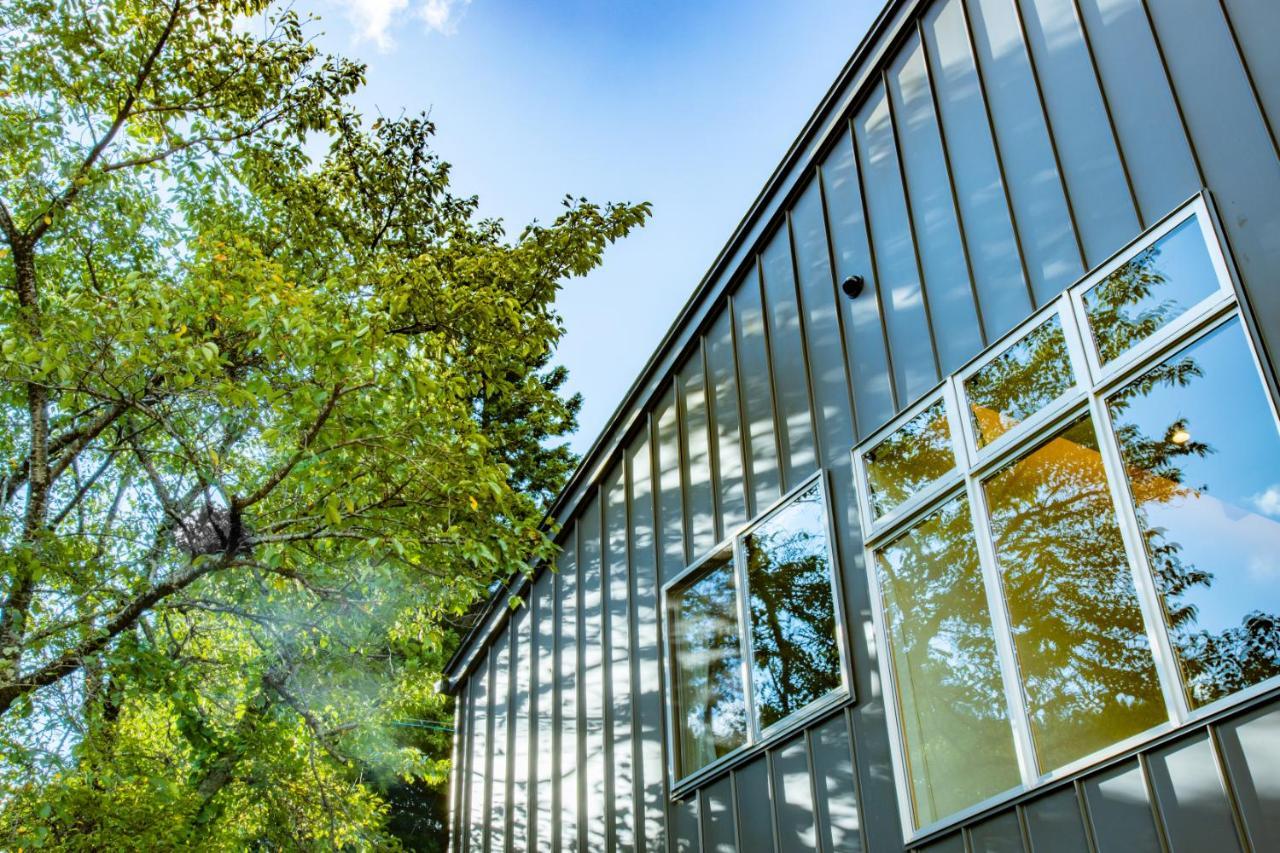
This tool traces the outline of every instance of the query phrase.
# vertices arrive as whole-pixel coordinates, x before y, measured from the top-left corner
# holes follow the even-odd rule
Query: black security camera
[[[855,298],[860,295],[865,285],[865,281],[863,277],[859,275],[851,275],[844,280],[841,285],[842,291],[850,298]]]

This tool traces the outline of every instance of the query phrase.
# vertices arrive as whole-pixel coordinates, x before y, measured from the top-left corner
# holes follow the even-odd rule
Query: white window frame
[[[852,449],[855,485],[864,531],[864,553],[870,587],[874,631],[882,652],[878,654],[903,835],[908,844],[951,827],[1023,793],[1061,779],[1280,686],[1280,674],[1194,710],[1189,706],[1107,405],[1107,397],[1167,357],[1235,319],[1239,322],[1274,421],[1280,430],[1280,413],[1239,294],[1239,286],[1220,237],[1217,219],[1203,191],[1184,203],[1118,253],[1051,301],[895,419]],[[1094,428],[1167,713],[1166,722],[1065,765],[1043,772],[1038,768],[982,483],[999,469],[1036,448],[1068,424],[1087,417]],[[932,511],[962,493],[968,501],[1006,699],[1021,785],[917,829],[898,704],[899,694],[892,662],[876,552],[913,528]],[[1083,296],[1089,289],[1193,216],[1197,219],[1219,287],[1174,320],[1109,363],[1103,365],[1088,325]],[[1059,316],[1075,378],[1074,385],[1031,417],[979,448],[966,402],[964,382],[1053,315]],[[938,399],[944,399],[957,463],[950,472],[880,518],[874,518],[864,454]]]
[[[853,684],[841,573],[838,562],[830,490],[825,471],[819,470],[794,487],[751,520],[734,528],[725,538],[665,583],[660,592],[667,739],[668,774],[672,782],[670,797],[677,799],[835,708],[848,703],[853,697]],[[761,728],[756,711],[752,676],[753,654],[749,615],[750,586],[744,548],[745,538],[790,506],[796,498],[817,485],[823,504],[824,528],[832,597],[835,635],[839,658],[839,686],[769,726]],[[676,647],[672,633],[674,625],[671,597],[673,591],[686,585],[704,571],[710,562],[730,553],[735,583],[736,613],[742,663],[742,680],[747,718],[746,739],[742,745],[682,777],[678,775],[679,725],[675,693]]]

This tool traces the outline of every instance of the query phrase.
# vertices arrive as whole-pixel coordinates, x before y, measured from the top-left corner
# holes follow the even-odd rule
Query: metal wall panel
[[[971,853],[1023,853],[1024,849],[1018,817],[1015,811],[1008,811],[977,823],[969,830],[969,846]]]
[[[702,840],[702,848],[705,853],[737,853],[737,829],[733,795],[733,776],[726,776],[702,789],[700,793],[700,808]]]
[[[944,373],[953,372],[981,350],[985,343],[985,332],[975,307],[975,297],[968,259],[961,236],[952,183],[940,132],[920,37],[913,35],[887,70],[886,79],[905,176],[912,222],[918,237],[918,248],[940,364]]]
[[[712,447],[715,456],[719,515],[718,523],[719,535],[745,522],[748,516],[746,503],[741,431],[741,397],[738,391],[737,373],[731,312],[723,311],[706,334],[707,377],[710,383],[711,420],[714,425],[715,440]]]
[[[1039,304],[1055,296],[1083,272],[1082,256],[1072,223],[1044,113],[1013,0],[965,0],[980,77],[987,94],[1029,275]]]
[[[669,803],[669,821],[670,849],[671,853],[701,853],[701,832],[698,815],[700,797],[695,794]]]
[[[511,654],[513,702],[512,722],[509,735],[511,761],[509,849],[524,851],[532,849],[530,830],[530,790],[529,777],[531,753],[536,752],[536,728],[530,725],[536,722],[531,712],[531,656],[532,650],[530,613],[527,605],[514,614],[508,630],[515,636]]]
[[[554,750],[555,679],[554,656],[556,624],[554,575],[545,572],[535,582],[532,593],[536,617],[536,649],[537,693],[536,712],[537,734],[535,769],[536,827],[533,849],[546,852],[552,849],[552,826],[556,819],[554,792],[556,785],[555,771],[557,756]]]
[[[629,521],[629,548],[631,612],[635,643],[633,654],[635,769],[636,850],[665,850],[663,736],[661,674],[659,657],[658,580],[656,569],[654,522],[654,483],[650,429],[646,428],[632,442],[626,453],[627,510]]]
[[[867,207],[867,215],[888,337],[891,364],[900,401],[916,399],[935,385],[939,378],[939,366],[934,352],[928,314],[905,197],[888,100],[882,83],[875,88],[853,120]]]
[[[1251,81],[1256,89],[1273,134],[1280,128],[1280,51],[1276,51],[1275,38],[1280,29],[1280,5],[1271,0],[1224,0],[1233,33],[1244,57]]]
[[[510,636],[507,635],[491,649],[493,694],[490,709],[490,732],[491,738],[489,778],[489,836],[485,849],[495,853],[506,850],[510,815],[508,807],[510,800],[509,731],[511,700]]]
[[[813,730],[813,765],[819,832],[823,850],[833,853],[860,853],[864,848],[861,832],[862,823],[858,799],[858,790],[848,722],[845,714],[841,713]]]
[[[817,462],[810,408],[807,371],[789,230],[782,227],[773,237],[761,256],[761,267],[766,306],[766,329],[772,363],[784,492],[816,469]]]
[[[470,853],[479,853],[486,849],[489,820],[489,773],[490,752],[489,705],[491,697],[489,667],[487,661],[473,679],[474,730],[471,762],[470,829],[467,848]]]
[[[1141,229],[1126,165],[1116,143],[1106,102],[1099,86],[1090,47],[1083,34],[1073,0],[1019,0],[1019,6],[1065,180],[1071,205],[1088,266],[1096,266],[1129,241]]]
[[[1218,736],[1224,761],[1241,814],[1248,839],[1254,850],[1280,850],[1280,705],[1273,704],[1244,715],[1221,726]]]
[[[886,336],[881,309],[883,300],[871,253],[862,198],[861,184],[855,159],[852,136],[842,132],[819,170],[827,215],[827,226],[837,281],[841,283],[856,275],[864,280],[864,291],[855,299],[841,298],[846,334],[846,360],[852,388],[858,435],[866,435],[891,418],[896,410],[892,371],[888,368]]]
[[[555,588],[556,598],[556,717],[553,723],[557,740],[557,783],[556,796],[558,820],[554,827],[553,842],[558,850],[579,850],[579,748],[582,742],[579,736],[578,586],[576,524],[563,542]]]
[[[1140,853],[1145,850],[1154,853],[1161,850],[1147,784],[1143,769],[1137,760],[1132,760],[1098,776],[1086,780],[1083,785],[1092,832],[1099,853]]]
[[[625,459],[620,461],[605,479],[603,490],[605,505],[605,589],[609,647],[609,665],[605,691],[611,730],[605,733],[610,742],[606,774],[609,786],[606,804],[610,813],[606,845],[611,849],[619,847],[634,849],[635,839],[633,726],[634,704],[631,669],[633,657],[630,618],[632,608],[630,572],[628,557],[627,498],[625,476]]]
[[[1222,853],[1241,849],[1227,793],[1219,773],[1217,759],[1207,734],[1199,734],[1152,753],[1147,765],[1156,802],[1163,822],[1164,834],[1173,853],[1209,850]]]
[[[678,379],[680,391],[679,402],[684,499],[686,551],[691,561],[709,549],[717,542],[715,500],[711,468],[709,424],[705,372],[701,348],[695,350],[680,371]]]
[[[776,439],[772,384],[763,313],[761,309],[761,289],[757,270],[753,267],[742,280],[732,299],[736,346],[739,362],[739,384],[744,414],[748,508],[749,514],[770,503],[781,494],[780,456]]]
[[[738,853],[774,853],[774,829],[772,821],[770,782],[767,755],[760,755],[749,763],[735,770],[733,774],[733,785],[738,831]]]
[[[942,0],[931,5],[922,18],[921,27],[948,152],[982,315],[988,338],[994,340],[1030,314],[1032,299],[1010,213],[1008,196],[969,37],[962,0]]]
[[[657,550],[659,585],[665,578],[675,576],[686,564],[680,443],[678,410],[674,390],[669,390],[657,404],[651,416],[654,425],[655,439],[656,510],[658,519],[658,546]]]
[[[814,850],[818,846],[812,784],[806,739],[803,735],[791,740],[773,753],[772,762],[775,820],[777,828],[780,850]]]
[[[1200,189],[1200,178],[1143,5],[1143,0],[1079,0],[1079,9],[1097,61],[1097,66],[1138,200],[1144,226],[1150,225]]]
[[[601,554],[601,513],[600,498],[594,495],[577,522],[579,560],[577,568],[581,598],[581,617],[578,640],[582,689],[579,719],[583,734],[580,738],[579,765],[583,773],[583,782],[579,785],[582,813],[582,842],[586,850],[602,850],[605,842],[606,809],[610,800],[606,777],[607,724],[604,697],[606,638],[603,622]]]
[[[1068,787],[1029,803],[1023,811],[1030,848],[1037,853],[1074,853],[1090,849],[1079,801],[1074,787]]]
[[[1275,286],[1280,270],[1280,160],[1220,5],[1202,0],[1160,0],[1147,6],[1206,181],[1216,201],[1252,306],[1258,314],[1263,338],[1273,356],[1280,346],[1280,289]]]

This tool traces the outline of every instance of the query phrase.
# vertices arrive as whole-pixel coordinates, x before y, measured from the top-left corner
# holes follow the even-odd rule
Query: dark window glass
[[[967,501],[956,497],[876,554],[889,644],[896,685],[900,724],[917,826],[923,826],[1017,786],[1020,779],[983,581]]]
[[[1047,772],[1164,722],[1167,716],[1092,422],[1083,418],[1002,470],[984,484],[1018,663],[1040,769]]]
[[[1280,435],[1238,320],[1233,320],[1160,364],[1111,398],[1109,404],[1144,539],[1162,597],[1173,646],[1181,666],[1190,704],[1200,706],[1280,673]]]
[[[955,460],[944,402],[938,400],[892,433],[863,456],[875,515],[880,516],[924,489],[954,468]]]
[[[674,684],[679,743],[678,756],[679,776],[685,776],[744,744],[746,740],[747,722],[733,561],[730,553],[711,559],[708,567],[691,583],[674,591],[671,596],[672,640],[675,661]]]
[[[1109,362],[1185,313],[1190,308],[1218,289],[1219,283],[1196,219],[1192,217],[1179,225],[1154,244],[1141,252],[1088,290],[1084,296],[1085,307],[1102,362]]]
[[[827,537],[827,515],[821,491],[816,483],[744,538],[744,552],[747,564],[753,659],[753,689],[761,728],[766,728],[840,687],[839,651],[836,641],[832,575]]]
[[[965,381],[965,390],[978,447],[984,446],[1044,408],[1068,390],[1074,381],[1060,318],[1055,314]]]

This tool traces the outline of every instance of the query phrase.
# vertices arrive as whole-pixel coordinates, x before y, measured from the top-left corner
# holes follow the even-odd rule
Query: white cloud
[[[425,23],[428,28],[444,35],[451,35],[456,32],[458,22],[470,0],[334,0],[354,29],[354,40],[372,42],[379,51],[389,51],[396,45],[392,35],[393,29],[407,16],[415,17]]]
[[[1280,483],[1271,486],[1260,494],[1254,496],[1250,499],[1254,506],[1261,514],[1273,517],[1280,517]]]

